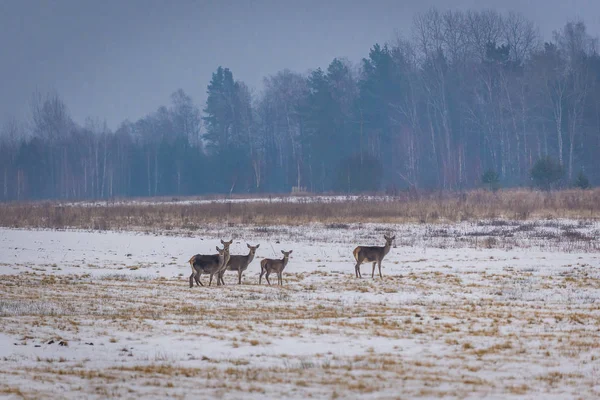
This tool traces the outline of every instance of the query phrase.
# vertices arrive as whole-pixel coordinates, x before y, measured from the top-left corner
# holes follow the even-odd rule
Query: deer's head
[[[289,256],[293,251],[294,250],[291,250],[287,252],[286,252],[282,250],[281,251],[284,256],[284,259],[287,259]]]
[[[258,243],[256,246],[252,246],[247,243],[247,246],[250,250],[250,255],[254,256],[257,249],[260,245]]]
[[[395,235],[391,237],[390,237],[386,235],[384,235],[384,237],[386,241],[386,245],[391,246],[394,239],[395,239]]]
[[[224,248],[225,251],[229,251],[229,248],[233,241],[233,239],[227,242],[226,242],[221,239],[221,243],[223,244]]]

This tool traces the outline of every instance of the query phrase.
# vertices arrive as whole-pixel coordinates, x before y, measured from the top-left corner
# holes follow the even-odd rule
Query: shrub
[[[590,188],[590,185],[589,180],[585,174],[581,171],[580,171],[574,183],[575,187],[582,189],[586,189]]]
[[[564,175],[564,169],[561,164],[550,156],[546,156],[538,160],[533,166],[531,170],[531,178],[535,187],[545,190],[550,190],[557,187]]]
[[[483,184],[487,187],[487,189],[496,192],[499,188],[499,175],[493,169],[489,169],[483,174],[481,179]]]

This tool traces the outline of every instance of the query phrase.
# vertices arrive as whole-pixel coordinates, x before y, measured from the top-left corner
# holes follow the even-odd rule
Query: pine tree
[[[582,170],[581,170],[578,175],[575,181],[575,187],[582,189],[588,189],[590,188],[590,184],[589,180]]]
[[[544,190],[549,190],[555,188],[564,175],[564,168],[559,162],[550,156],[546,156],[538,160],[531,169],[531,176],[534,186]]]
[[[246,86],[241,82],[234,81],[232,72],[227,68],[219,67],[213,75],[207,90],[208,95],[203,119],[205,123],[207,132],[204,136],[211,159],[210,163],[214,174],[215,189],[220,192],[231,192],[241,187],[246,188],[252,184],[252,168],[250,158],[250,131],[252,124],[252,117],[251,96]]]
[[[494,192],[498,190],[499,188],[499,175],[493,169],[489,169],[483,174],[481,179],[483,184],[487,186],[488,190],[494,191]]]

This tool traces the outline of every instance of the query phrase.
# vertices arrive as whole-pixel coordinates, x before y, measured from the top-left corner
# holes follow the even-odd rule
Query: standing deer
[[[238,275],[238,284],[241,284],[242,275],[244,271],[248,268],[249,264],[253,261],[256,251],[260,245],[253,246],[246,244],[249,249],[249,255],[231,255],[229,261],[225,270],[223,270],[219,277],[219,278],[224,286],[223,276],[226,271],[237,271]]]
[[[199,254],[192,256],[189,262],[192,269],[192,273],[189,278],[190,288],[193,287],[193,282],[195,281],[197,285],[204,286],[201,282],[199,277],[203,274],[210,274],[209,286],[210,286],[214,275],[217,274],[217,285],[220,285],[219,274],[223,271],[230,259],[229,248],[233,240],[225,243],[222,239],[223,249],[219,249],[218,245],[216,248],[219,254],[207,255],[203,255]]]
[[[383,259],[389,252],[395,236],[391,237],[384,235],[386,242],[385,246],[381,247],[375,246],[359,246],[354,249],[353,254],[356,261],[355,269],[356,277],[362,278],[360,270],[360,264],[367,262],[373,262],[372,278],[374,278],[375,267],[378,263],[379,274],[382,279],[381,268],[381,263]]]
[[[270,286],[269,276],[272,272],[276,272],[278,277],[278,284],[282,286],[282,273],[288,262],[289,256],[293,250],[291,250],[288,252],[281,250],[284,256],[283,259],[263,259],[261,262],[261,273],[259,279],[259,284],[261,284],[262,278],[266,272],[266,280]]]

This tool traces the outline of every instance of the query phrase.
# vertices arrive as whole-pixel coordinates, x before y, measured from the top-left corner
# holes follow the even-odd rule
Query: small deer
[[[385,246],[381,247],[375,246],[359,246],[354,249],[353,254],[356,261],[355,269],[356,277],[362,278],[360,270],[360,264],[367,262],[373,262],[372,278],[374,278],[375,267],[378,263],[379,274],[382,279],[381,268],[381,263],[383,259],[389,252],[395,236],[391,237],[384,235],[386,242]]]
[[[209,286],[211,285],[213,277],[216,273],[217,277],[217,285],[220,285],[219,274],[223,271],[230,259],[229,248],[233,240],[225,243],[222,239],[223,249],[220,249],[217,245],[216,248],[219,254],[207,255],[203,255],[199,254],[192,256],[189,262],[192,269],[192,273],[189,278],[190,288],[193,287],[193,282],[195,281],[197,285],[204,286],[199,279],[202,274],[210,274]]]
[[[247,269],[249,265],[253,260],[255,256],[256,251],[259,247],[259,244],[253,246],[246,244],[249,249],[249,255],[231,255],[229,261],[225,270],[223,270],[219,277],[219,278],[224,285],[223,276],[226,271],[237,271],[238,275],[238,284],[241,284],[242,274]]]
[[[276,272],[278,277],[278,284],[282,286],[282,273],[288,262],[289,256],[292,252],[292,249],[288,252],[281,250],[283,255],[283,259],[263,259],[261,262],[261,273],[259,279],[259,284],[261,284],[262,278],[266,272],[266,280],[270,286],[269,276],[272,272]]]

